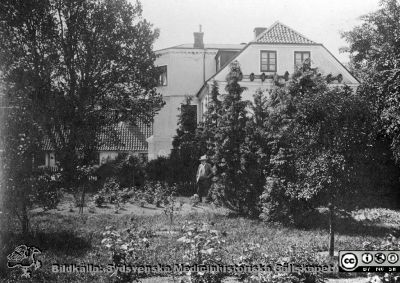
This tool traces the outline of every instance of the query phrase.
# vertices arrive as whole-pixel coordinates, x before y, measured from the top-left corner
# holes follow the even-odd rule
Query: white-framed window
[[[276,72],[277,70],[277,53],[276,51],[262,50],[260,52],[260,71],[263,72]]]
[[[309,51],[295,51],[294,54],[294,61],[295,69],[296,69],[302,66],[303,62],[307,59],[310,59],[311,55]]]

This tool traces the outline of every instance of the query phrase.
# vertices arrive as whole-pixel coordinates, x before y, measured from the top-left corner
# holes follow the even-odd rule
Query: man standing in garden
[[[209,188],[211,184],[210,179],[211,181],[212,171],[211,164],[207,163],[207,159],[206,155],[204,155],[199,159],[201,163],[198,168],[196,177],[197,189],[197,193],[201,202],[202,202],[202,198],[203,196],[207,196],[206,202],[208,199]]]

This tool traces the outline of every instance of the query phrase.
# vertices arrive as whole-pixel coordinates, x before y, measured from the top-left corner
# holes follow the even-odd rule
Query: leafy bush
[[[170,175],[171,177],[171,170],[172,170],[169,163],[169,158],[161,156],[156,159],[154,159],[150,161],[146,164],[145,170],[146,174],[146,179],[151,181],[170,182],[171,182]]]
[[[304,201],[290,198],[287,192],[287,184],[277,178],[268,177],[264,187],[264,190],[260,198],[262,204],[262,213],[260,214],[260,218],[268,222],[277,222],[287,224],[295,224],[299,222],[299,221],[310,208],[306,205]]]
[[[161,207],[161,204],[166,204],[168,201],[168,197],[176,190],[174,186],[169,186],[167,183],[158,181],[146,181],[144,185],[142,190],[138,190],[133,193],[137,201],[145,201],[150,204],[153,204],[158,207]]]
[[[119,195],[120,186],[116,178],[108,178],[104,184],[102,191],[101,189],[101,194],[103,194],[108,202],[111,203],[116,203],[120,202],[120,193]]]
[[[62,196],[62,192],[61,187],[62,185],[61,174],[59,173],[44,172],[44,173],[38,176],[36,184],[35,197],[35,202],[42,206],[46,210],[51,209],[55,209],[61,200]]]
[[[132,155],[120,154],[116,159],[107,162],[99,167],[96,173],[99,181],[97,185],[101,187],[106,183],[109,178],[115,178],[122,187],[139,187],[143,186],[145,178],[145,166],[143,162],[137,157]]]
[[[212,225],[204,223],[188,221],[182,228],[183,234],[177,241],[182,243],[185,249],[183,258],[186,265],[200,265],[223,264],[222,258],[224,253],[223,246],[225,242],[220,231],[213,229]],[[195,273],[191,273],[187,274],[193,282],[221,282],[224,276],[224,274],[220,272],[199,272]]]
[[[102,207],[105,202],[105,197],[101,194],[97,193],[99,194],[94,195],[93,200],[94,198],[95,205],[98,207]]]
[[[154,233],[150,230],[139,228],[132,218],[131,223],[127,225],[130,226],[123,230],[116,230],[111,226],[107,226],[106,230],[103,234],[102,245],[110,252],[110,256],[115,266],[119,267],[123,265],[144,265],[147,261],[148,249],[150,246],[150,238],[154,236]],[[124,273],[116,269],[113,274],[119,282],[132,282],[138,279],[138,274],[134,272],[128,273]]]

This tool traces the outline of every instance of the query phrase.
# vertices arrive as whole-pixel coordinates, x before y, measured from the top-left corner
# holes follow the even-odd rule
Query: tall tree
[[[215,137],[215,133],[218,127],[220,118],[222,114],[222,102],[220,101],[221,97],[219,93],[219,87],[217,81],[213,81],[209,103],[208,103],[206,112],[204,114],[204,121],[201,122],[197,132],[197,136],[199,140],[203,142],[202,147],[203,145],[205,153],[209,156],[213,156],[215,153],[216,142]]]
[[[380,9],[362,17],[362,24],[347,32],[343,32],[343,36],[349,44],[350,47],[343,49],[350,53],[351,62],[351,66],[353,70],[362,80],[359,90],[361,95],[366,96],[369,102],[373,105],[378,124],[381,129],[381,134],[387,136],[391,141],[391,146],[393,154],[398,162],[400,159],[400,127],[399,129],[400,110],[400,43],[400,4],[398,0],[382,0],[380,3]]]
[[[169,160],[169,167],[172,174],[172,180],[180,186],[181,192],[187,194],[192,192],[193,190],[197,166],[199,162],[200,150],[198,140],[196,136],[197,124],[197,106],[191,104],[192,97],[187,97],[184,103],[181,104],[180,111],[178,118],[178,127],[177,132],[172,141],[173,148]]]
[[[368,104],[365,99],[356,94],[348,87],[333,87],[328,85],[324,78],[315,70],[304,66],[303,70],[295,74],[287,86],[276,90],[272,95],[270,109],[270,117],[267,125],[270,133],[273,146],[271,161],[272,169],[262,198],[264,213],[268,219],[291,216],[295,221],[300,215],[301,209],[314,208],[320,205],[328,206],[330,211],[331,248],[330,252],[333,256],[334,222],[334,210],[339,207],[345,208],[349,197],[358,197],[362,195],[363,187],[359,181],[359,177],[363,164],[368,160],[370,147],[373,140],[372,118]]]
[[[247,206],[246,199],[249,189],[246,183],[246,170],[243,158],[243,147],[246,137],[246,125],[248,121],[247,110],[248,102],[241,99],[241,94],[245,89],[238,84],[243,76],[238,62],[236,61],[230,64],[230,71],[226,78],[227,84],[225,89],[227,93],[223,98],[221,108],[222,112],[218,122],[218,126],[215,131],[215,153],[213,157],[217,170],[216,175],[218,179],[220,194],[220,199],[227,205],[241,213],[247,213],[249,207]]]
[[[55,0],[11,1],[5,0],[0,5],[0,56],[2,75],[8,86],[6,92],[12,105],[18,106],[21,100],[31,105],[27,109],[42,135],[49,138],[68,180],[74,181],[76,166],[89,163],[95,149],[99,144],[96,133],[107,127],[112,131],[112,125],[122,121],[128,121],[135,123],[139,120],[150,122],[163,103],[161,95],[156,92],[158,70],[153,66],[156,56],[152,50],[152,45],[158,34],[147,21],[141,17],[142,8],[139,2],[133,5],[124,0]]]

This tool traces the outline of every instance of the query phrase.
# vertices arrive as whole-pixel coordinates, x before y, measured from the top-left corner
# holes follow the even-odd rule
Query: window
[[[310,59],[310,52],[306,51],[295,51],[294,54],[294,61],[295,67],[296,69],[302,66],[303,62],[307,59]]]
[[[261,51],[261,55],[260,57],[261,61],[260,64],[261,68],[261,72],[276,72],[277,70],[277,60],[276,51]]]
[[[159,75],[159,80],[158,82],[159,86],[166,86],[167,84],[167,66],[162,66],[158,67],[159,69],[160,74]]]

